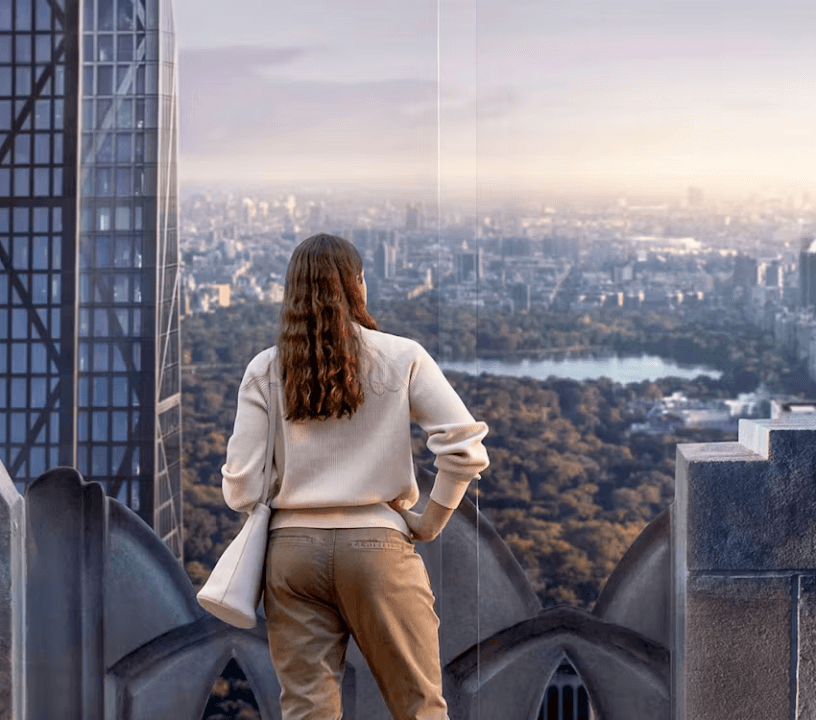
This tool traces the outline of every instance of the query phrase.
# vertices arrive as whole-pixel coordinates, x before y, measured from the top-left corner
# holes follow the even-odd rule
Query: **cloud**
[[[409,78],[341,82],[307,77],[301,79],[289,69],[286,73],[276,73],[275,68],[289,65],[309,51],[305,48],[264,49],[239,47],[185,52],[180,56],[181,133],[182,153],[189,155],[226,155],[253,152],[278,156],[322,153],[407,153],[435,145],[436,113],[436,84],[431,81]]]
[[[232,76],[236,71],[255,72],[263,68],[286,65],[291,63],[308,52],[308,48],[298,47],[231,46],[233,47],[201,48],[184,48],[179,51],[179,62],[182,72],[193,70],[197,73],[224,76]]]

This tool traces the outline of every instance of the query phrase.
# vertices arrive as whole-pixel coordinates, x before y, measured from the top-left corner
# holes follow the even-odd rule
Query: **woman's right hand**
[[[416,541],[425,542],[435,539],[441,532],[454,512],[454,509],[445,507],[430,499],[421,515],[403,507],[399,500],[389,501],[388,505],[402,516],[411,534],[411,538]]]

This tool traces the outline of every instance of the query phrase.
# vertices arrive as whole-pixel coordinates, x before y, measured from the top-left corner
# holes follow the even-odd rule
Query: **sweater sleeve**
[[[486,424],[475,420],[436,363],[423,347],[414,365],[409,387],[409,394],[412,420],[418,423],[428,435],[427,446],[437,456],[434,464],[438,471],[430,498],[445,507],[456,508],[464,496],[471,479],[480,477],[480,472],[490,464],[482,440],[489,430]]]
[[[239,387],[236,415],[233,432],[228,443],[225,463],[222,467],[222,489],[226,503],[231,509],[241,512],[249,512],[257,503],[267,500],[262,497],[264,485],[264,470],[270,430],[269,413],[267,393],[269,384],[268,373],[268,360],[262,353],[249,364]]]

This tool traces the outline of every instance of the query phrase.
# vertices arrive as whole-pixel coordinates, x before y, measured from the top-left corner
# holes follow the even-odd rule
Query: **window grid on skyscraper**
[[[180,414],[176,203],[177,115],[172,11],[168,0],[14,0],[0,6],[0,258],[6,271],[0,278],[0,332],[0,399],[0,446],[1,457],[21,489],[49,466],[75,464],[87,479],[102,482],[108,493],[127,503],[152,525],[177,556],[181,557]]]
[[[62,4],[17,0],[0,4],[0,265],[0,392],[0,456],[20,488],[49,467],[73,462],[73,423],[65,411],[72,409],[73,380],[69,348],[73,334],[72,308],[73,284],[64,282],[73,258],[73,188],[70,180],[75,163],[71,129],[66,129],[66,115],[72,113],[71,98],[66,96],[66,72],[75,78],[71,37],[65,31],[65,13]],[[63,363],[69,359],[67,373]]]

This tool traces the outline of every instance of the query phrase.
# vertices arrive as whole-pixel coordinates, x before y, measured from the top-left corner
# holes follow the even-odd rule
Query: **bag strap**
[[[268,504],[271,481],[271,468],[273,464],[275,439],[277,419],[277,404],[274,400],[272,392],[273,382],[273,366],[276,355],[276,348],[273,347],[270,351],[270,359],[267,372],[267,396],[268,418],[267,451],[266,451],[264,469],[264,480],[263,489],[261,497],[264,504]]]

